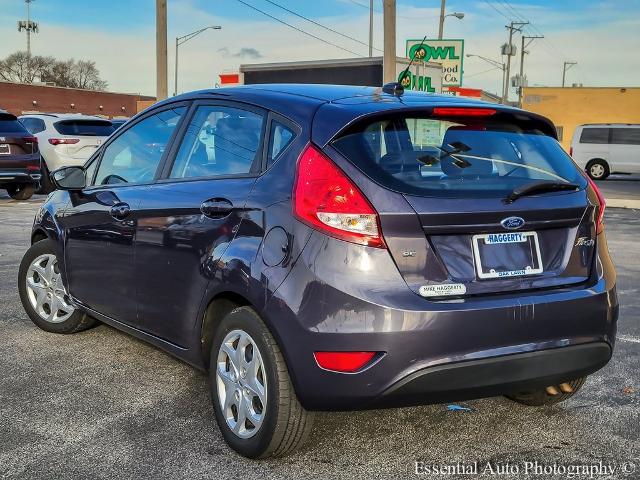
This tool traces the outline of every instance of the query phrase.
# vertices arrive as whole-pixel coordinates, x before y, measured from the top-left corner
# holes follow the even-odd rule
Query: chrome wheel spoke
[[[41,319],[53,323],[60,323],[65,321],[74,313],[75,309],[67,299],[67,294],[61,279],[61,273],[56,271],[57,260],[54,254],[43,254],[35,259],[28,268],[25,281],[28,295],[31,305]]]
[[[255,342],[250,335],[240,329],[228,333],[219,348],[217,363],[216,379],[219,403],[228,427],[240,438],[249,438],[253,436],[264,422],[267,400],[267,388],[263,363],[261,355]]]

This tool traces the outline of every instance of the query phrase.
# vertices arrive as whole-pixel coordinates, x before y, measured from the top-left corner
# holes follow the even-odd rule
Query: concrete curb
[[[605,197],[607,207],[616,208],[640,209],[640,199],[629,199],[607,198]]]

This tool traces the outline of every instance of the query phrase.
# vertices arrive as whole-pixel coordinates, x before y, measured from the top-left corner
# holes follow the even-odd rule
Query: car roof
[[[538,121],[547,135],[557,138],[556,130],[551,121],[540,115],[509,106],[491,103],[472,98],[407,90],[400,96],[384,92],[382,87],[320,84],[280,84],[254,84],[196,91],[183,94],[164,100],[154,105],[150,109],[167,106],[177,102],[210,99],[242,102],[281,114],[303,127],[313,124],[311,139],[322,146],[342,128],[359,118],[386,112],[409,111],[419,113],[424,110],[439,106],[451,106],[489,108],[520,117]]]
[[[640,124],[628,123],[595,123],[591,124],[583,124],[578,126],[581,127],[587,127],[585,128],[600,127],[640,127]]]

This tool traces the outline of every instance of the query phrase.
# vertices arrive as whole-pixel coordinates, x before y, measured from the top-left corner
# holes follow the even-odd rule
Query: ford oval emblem
[[[506,229],[513,230],[521,228],[525,223],[524,219],[520,217],[514,216],[505,218],[499,223]]]

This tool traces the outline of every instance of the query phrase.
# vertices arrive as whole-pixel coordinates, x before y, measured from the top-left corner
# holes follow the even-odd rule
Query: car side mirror
[[[64,190],[81,190],[85,188],[86,184],[86,179],[85,170],[81,167],[75,166],[61,168],[51,173],[51,178],[57,189]]]

